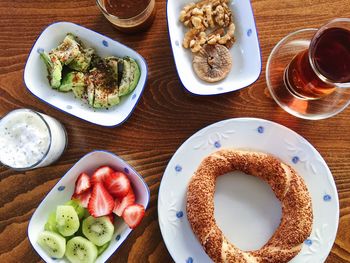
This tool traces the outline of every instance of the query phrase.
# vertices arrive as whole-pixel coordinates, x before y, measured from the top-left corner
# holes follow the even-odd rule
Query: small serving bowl
[[[250,1],[230,1],[230,7],[233,13],[233,21],[236,27],[235,34],[235,42],[230,51],[232,58],[232,69],[226,78],[218,82],[210,83],[204,81],[198,78],[192,67],[193,54],[189,49],[185,49],[182,44],[185,34],[188,30],[179,20],[180,13],[184,6],[189,3],[199,1],[181,0],[167,0],[167,18],[169,35],[174,58],[176,67],[180,80],[187,91],[193,94],[200,95],[213,95],[231,92],[249,86],[257,80],[262,70],[260,49],[257,31],[255,24],[254,16]]]
[[[44,230],[44,226],[48,218],[50,213],[54,211],[57,206],[65,203],[70,200],[73,193],[74,192],[75,182],[81,172],[87,172],[88,174],[92,174],[94,170],[101,166],[107,165],[116,170],[124,172],[129,178],[135,194],[136,199],[136,203],[143,205],[146,209],[149,202],[150,196],[149,188],[140,175],[126,162],[116,155],[112,153],[104,151],[93,151],[80,159],[61,179],[46,196],[34,213],[29,223],[28,230],[28,236],[31,243],[34,248],[44,261],[49,262],[65,262],[69,263],[69,261],[65,258],[59,260],[50,258],[47,254],[37,243],[38,236]],[[115,220],[115,231],[109,247],[97,258],[96,263],[101,263],[106,261],[119,247],[124,241],[130,233],[132,231],[123,220]]]
[[[148,69],[146,62],[142,56],[130,48],[110,38],[79,25],[68,22],[57,22],[48,26],[40,35],[33,46],[26,63],[24,73],[24,82],[30,92],[39,99],[60,110],[84,120],[99,125],[113,127],[122,124],[131,114],[141,96],[147,80]],[[107,109],[94,109],[81,99],[75,98],[73,92],[64,93],[56,90],[50,87],[47,77],[47,69],[40,57],[40,53],[44,51],[48,52],[59,45],[65,37],[67,33],[73,33],[83,42],[86,47],[94,48],[97,54],[102,57],[112,56],[116,56],[120,57],[129,56],[137,61],[141,71],[140,79],[136,88],[129,95],[121,97],[121,103]]]

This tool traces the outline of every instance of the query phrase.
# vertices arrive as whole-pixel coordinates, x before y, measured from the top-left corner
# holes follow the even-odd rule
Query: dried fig
[[[194,54],[193,61],[193,66],[194,70],[199,78],[205,81],[210,82],[215,82],[219,81],[223,79],[227,76],[231,69],[232,65],[232,60],[231,55],[229,51],[225,46],[217,44],[215,45],[210,45],[206,44],[198,52]]]

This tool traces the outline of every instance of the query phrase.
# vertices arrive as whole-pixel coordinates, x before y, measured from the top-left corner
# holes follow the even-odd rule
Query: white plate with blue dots
[[[305,139],[293,131],[281,125],[267,120],[252,118],[238,118],[225,120],[211,125],[197,132],[181,145],[169,162],[162,179],[159,192],[158,209],[159,222],[162,235],[169,252],[176,263],[201,263],[212,262],[203,249],[192,230],[186,216],[186,202],[187,186],[191,177],[205,157],[220,149],[227,148],[232,148],[264,152],[275,156],[293,167],[304,179],[311,196],[314,217],[312,232],[303,244],[301,252],[289,262],[297,263],[316,262],[322,262],[327,258],[335,239],[338,226],[339,210],[339,204],[337,190],[331,173],[326,163],[318,151]],[[271,237],[279,225],[281,217],[281,205],[268,184],[261,179],[235,171],[218,177],[214,199],[215,209],[215,218],[218,225],[229,240],[239,248],[243,250],[253,250],[260,249]]]
[[[186,90],[193,94],[202,95],[212,95],[230,92],[249,86],[257,80],[261,72],[262,67],[260,49],[257,31],[255,23],[254,16],[250,1],[230,1],[230,7],[233,13],[233,21],[235,25],[235,42],[230,51],[232,58],[232,68],[229,74],[224,80],[214,83],[205,82],[198,78],[192,68],[192,52],[182,46],[182,44],[185,34],[188,29],[179,21],[180,12],[186,4],[197,1],[187,0],[167,0],[167,18],[169,35],[175,63],[179,78]]]

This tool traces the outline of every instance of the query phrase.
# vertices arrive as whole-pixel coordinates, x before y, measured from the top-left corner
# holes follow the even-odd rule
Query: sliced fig
[[[200,51],[194,54],[193,61],[193,67],[195,72],[199,78],[210,83],[219,81],[223,79],[227,76],[230,71],[232,67],[232,60],[231,55],[229,51],[225,46],[218,44],[214,45],[210,45],[206,44]]]

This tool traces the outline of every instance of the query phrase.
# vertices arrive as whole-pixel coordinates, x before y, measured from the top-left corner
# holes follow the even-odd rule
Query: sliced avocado
[[[119,82],[119,77],[121,76],[120,71],[120,65],[123,64],[123,59],[116,57],[107,57],[105,59],[108,65],[113,69],[114,79],[118,80],[117,81],[118,84]],[[110,105],[114,105],[119,104],[120,100],[119,93],[119,88],[116,88],[114,91],[109,94],[108,95],[108,104]]]
[[[108,104],[111,106],[116,105],[120,103],[119,91],[117,87],[114,91],[108,94]]]
[[[70,63],[74,58],[81,54],[81,50],[80,44],[76,41],[76,37],[72,34],[68,33],[61,44],[56,48],[51,51],[50,54],[55,54],[53,55],[57,56],[61,63],[66,65]]]
[[[86,91],[87,89],[87,93],[88,101],[89,105],[93,106],[94,102],[94,100],[95,88],[93,84],[92,83],[88,85]]]
[[[88,78],[88,92],[89,104],[96,108],[104,108],[115,105],[119,102],[117,79],[115,79],[115,75],[114,71],[111,66],[108,65],[105,60],[101,60],[94,69],[90,70]],[[93,99],[91,97],[93,93]]]
[[[61,85],[62,73],[62,65],[58,58],[58,57],[53,54],[48,55],[45,51],[40,54],[41,59],[43,60],[46,65],[48,72],[48,76],[49,82],[52,88],[56,88],[57,89]]]
[[[110,106],[108,103],[108,92],[102,87],[95,87],[94,101],[93,106],[95,108],[106,108]]]
[[[123,73],[121,81],[119,87],[119,96],[123,96],[128,94],[134,90],[138,83],[140,76],[140,69],[136,61],[133,59],[129,57],[125,57],[124,59],[123,57]]]
[[[84,73],[80,72],[78,72],[72,71],[74,72],[70,72],[63,78],[61,86],[59,87],[59,91],[67,92],[68,91],[73,90],[73,91],[77,97],[81,97],[81,96],[85,89],[86,85],[85,81],[85,77]]]
[[[86,72],[90,66],[92,58],[92,56],[94,53],[94,49],[90,48],[82,50],[81,50],[80,54],[75,57],[68,65],[68,67],[72,69],[77,71]]]
[[[122,60],[121,58],[110,56],[112,57],[106,57],[105,60],[108,65],[112,68],[113,72],[113,76],[117,81],[118,79],[119,70],[118,72],[119,64],[119,63],[123,61]]]

